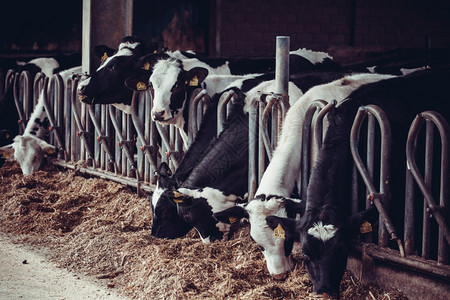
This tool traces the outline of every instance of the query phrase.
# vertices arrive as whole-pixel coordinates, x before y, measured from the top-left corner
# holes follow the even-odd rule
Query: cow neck
[[[24,135],[32,135],[37,137],[41,139],[47,134],[49,125],[45,109],[43,92],[41,92],[38,102],[32,114],[24,131]]]

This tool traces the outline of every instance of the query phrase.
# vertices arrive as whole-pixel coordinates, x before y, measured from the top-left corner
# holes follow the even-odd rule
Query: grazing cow
[[[193,169],[199,170],[198,165],[208,166],[213,167],[216,159],[204,150],[209,144],[209,140],[213,137],[216,130],[216,110],[217,100],[213,99],[212,105],[206,113],[196,139],[187,152],[185,156],[174,174],[167,174],[167,166],[159,171],[160,179],[158,179],[157,188],[152,198],[152,206],[154,209],[154,219],[152,229],[152,234],[158,237],[163,237],[175,238],[182,235],[176,235],[175,230],[179,233],[187,232],[193,226],[188,226],[187,222],[182,222],[180,217],[176,217],[176,210],[172,202],[167,199],[167,190],[187,185],[199,188],[212,187],[217,187],[217,183],[228,182],[227,173],[223,172],[220,177],[214,176],[202,176],[203,180],[199,183],[191,183],[198,182],[198,174],[210,174],[204,170],[196,175],[191,173]],[[245,99],[246,103],[250,101],[256,91],[263,90],[268,91],[273,90],[274,81],[266,81],[260,82],[261,78],[255,78],[233,83],[234,87],[228,87],[234,90],[240,99]],[[329,81],[343,75],[336,73],[330,74],[327,72],[324,73],[315,72],[303,74],[303,83],[301,75],[296,76],[295,80],[302,90],[308,90],[312,85]],[[243,179],[238,182],[242,185],[242,191],[247,191],[247,177],[239,177]],[[242,197],[242,192],[237,192],[236,186],[231,186],[234,188],[229,192]],[[247,156],[240,166],[247,172]],[[226,150],[229,149],[219,142],[214,142],[216,148],[220,146]],[[291,92],[290,97],[294,99],[300,96],[302,91],[294,95]],[[242,136],[248,144],[248,131]],[[173,222],[177,222],[180,227],[170,226]],[[224,223],[230,223],[229,219],[225,218]],[[295,85],[290,91],[294,90],[298,89]],[[184,190],[183,194],[188,195],[190,194]],[[213,97],[218,99],[220,94]],[[230,125],[230,129],[236,126]],[[242,131],[244,126],[240,126]],[[234,180],[237,176],[232,176]],[[226,122],[230,123],[231,119]]]
[[[77,64],[79,65],[80,61],[79,55],[61,55],[53,57],[46,57],[36,58],[26,62],[18,62],[7,66],[19,74],[24,71],[30,72],[31,77],[33,80],[37,73],[42,72],[45,76],[49,77],[61,70],[67,69]],[[15,105],[14,96],[14,82],[6,82],[4,94],[0,93],[2,96],[0,99],[0,129],[4,133],[0,138],[0,147],[11,143],[13,137],[17,135],[19,129],[18,124],[19,116]]]
[[[29,121],[22,135],[18,135],[13,139],[13,143],[0,148],[0,154],[7,159],[16,161],[20,164],[23,174],[29,175],[38,170],[44,163],[45,157],[55,155],[57,150],[54,146],[47,143],[44,139],[46,134],[48,133],[49,123],[45,109],[44,102],[44,90],[42,90],[37,104],[34,109]],[[72,75],[81,72],[81,67],[76,67],[59,73],[61,76],[64,82]]]
[[[265,171],[255,195],[255,199],[251,200],[247,206],[233,208],[220,214],[220,218],[225,221],[229,217],[248,217],[251,228],[250,233],[252,237],[262,248],[270,274],[279,279],[285,278],[293,266],[291,253],[294,235],[290,235],[280,239],[274,235],[273,229],[267,226],[266,219],[269,215],[286,216],[293,218],[303,211],[304,202],[289,200],[296,186],[300,186],[300,174],[302,137],[301,133],[304,125],[304,119],[307,108],[314,100],[321,99],[327,101],[336,100],[340,101],[346,98],[350,93],[363,85],[385,79],[394,78],[390,75],[368,74],[356,74],[346,76],[325,84],[314,86],[310,89],[291,107],[287,113],[280,138],[270,163]]]
[[[449,123],[450,119],[450,101],[446,95],[446,85],[450,80],[450,70],[429,70],[413,73],[409,75],[385,80],[365,85],[356,90],[332,112],[328,114],[329,124],[326,136],[311,175],[307,191],[306,208],[305,213],[298,222],[269,217],[267,221],[270,227],[274,228],[279,225],[299,240],[302,246],[302,251],[305,256],[309,275],[316,293],[325,293],[339,296],[339,287],[346,265],[353,230],[359,225],[365,212],[352,216],[350,214],[352,160],[349,143],[350,131],[358,108],[362,105],[377,104],[386,114],[391,128],[392,138],[390,166],[391,173],[390,177],[391,197],[402,206],[401,201],[405,196],[404,176],[406,168],[405,146],[410,125],[418,113],[429,110],[439,112]],[[394,204],[392,215],[401,215],[396,212]]]
[[[227,119],[224,129],[216,140],[212,142],[199,163],[194,167],[186,179],[174,189],[168,189],[163,193],[176,205],[179,216],[187,223],[193,226],[198,232],[203,242],[211,242],[217,240],[227,239],[231,236],[230,231],[230,224],[219,222],[212,214],[235,206],[235,202],[240,202],[246,193],[248,184],[246,179],[248,174],[247,162],[248,158],[248,116],[243,110],[243,99],[238,103],[233,104],[232,109]],[[161,202],[168,199],[160,199]]]

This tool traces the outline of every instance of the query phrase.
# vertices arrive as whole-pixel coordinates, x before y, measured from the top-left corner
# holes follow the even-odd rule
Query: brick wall
[[[338,48],[379,49],[406,48],[423,49],[429,47],[436,49],[445,48],[450,48],[450,1],[443,0],[271,0],[220,0],[216,10],[216,18],[221,18],[221,26],[217,31],[220,41],[216,49],[216,55],[224,56],[245,55],[269,55],[275,53],[275,39],[277,35],[290,35],[291,49],[306,48],[321,51],[327,51]]]

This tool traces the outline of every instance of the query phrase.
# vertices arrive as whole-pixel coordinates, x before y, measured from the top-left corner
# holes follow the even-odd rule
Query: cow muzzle
[[[152,116],[153,120],[158,121],[163,121],[165,120],[165,116],[166,114],[165,110],[161,111],[156,111],[152,112]]]
[[[278,281],[282,281],[286,280],[288,276],[288,272],[282,272],[284,273],[277,274],[273,274],[272,277],[276,280]]]

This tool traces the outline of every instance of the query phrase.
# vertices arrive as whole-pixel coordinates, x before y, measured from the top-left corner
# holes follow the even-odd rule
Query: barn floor
[[[51,167],[27,177],[23,176],[18,164],[6,163],[0,170],[0,230],[19,242],[47,249],[51,260],[63,268],[103,280],[104,286],[133,299],[189,299],[193,298],[216,299],[324,299],[314,294],[306,270],[298,256],[294,256],[297,263],[289,278],[283,282],[274,281],[268,274],[262,254],[254,242],[250,239],[248,229],[243,229],[230,241],[213,243],[208,245],[202,244],[195,231],[191,231],[186,237],[174,240],[157,239],[151,236],[149,229],[152,219],[152,212],[147,197],[138,197],[134,191],[122,185],[101,179],[83,177],[72,171]],[[361,285],[351,273],[346,273],[341,286],[341,299],[408,299],[397,291],[384,291],[375,286]]]

